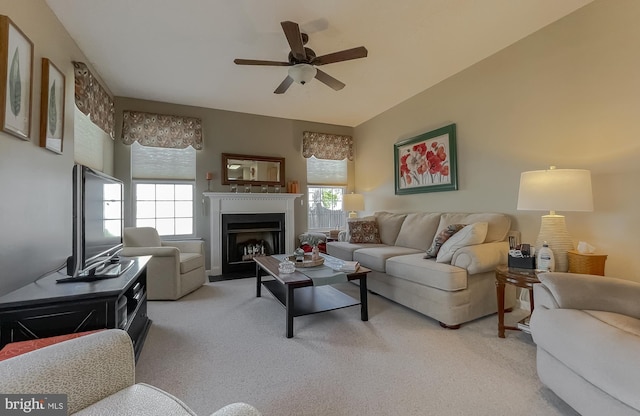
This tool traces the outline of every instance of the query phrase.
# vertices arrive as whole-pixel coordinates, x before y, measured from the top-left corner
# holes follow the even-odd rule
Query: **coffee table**
[[[346,274],[349,281],[358,280],[360,289],[360,297],[359,301],[329,285],[314,286],[312,279],[297,270],[293,273],[280,273],[278,269],[280,260],[272,256],[255,257],[257,282],[256,289],[256,296],[261,298],[261,288],[263,284],[286,309],[286,338],[293,338],[293,321],[294,317],[329,311],[359,305],[361,306],[361,321],[368,321],[367,288],[366,277],[370,270],[362,266],[355,272]],[[262,275],[269,275],[275,279],[262,281]],[[322,255],[326,259],[331,257],[327,255]]]

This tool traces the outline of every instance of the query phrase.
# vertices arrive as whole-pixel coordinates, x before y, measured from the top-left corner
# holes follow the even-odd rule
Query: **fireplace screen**
[[[259,214],[222,214],[222,273],[226,273],[242,271],[251,271],[255,269],[254,257],[284,253],[284,235],[285,213],[261,213]]]

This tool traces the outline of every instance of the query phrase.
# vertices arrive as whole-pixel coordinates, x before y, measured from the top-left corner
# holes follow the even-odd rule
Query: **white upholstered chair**
[[[124,247],[121,254],[125,256],[153,255],[147,266],[147,300],[176,300],[201,287],[206,282],[204,242],[199,240],[187,241],[162,241],[154,227],[126,227],[124,231]]]
[[[538,275],[541,284],[535,284],[533,289],[536,303],[530,322],[531,334],[537,346],[537,372],[542,382],[583,416],[607,415],[626,416],[640,416],[640,362],[638,355],[640,344],[640,283],[619,278],[569,273],[550,272]]]
[[[118,329],[111,329],[73,339],[32,351],[0,362],[0,391],[4,394],[67,394],[68,414],[79,415],[99,415],[140,416],[152,415],[195,416],[194,412],[181,401],[169,393],[147,384],[135,382],[135,371],[134,354],[131,340],[126,332]],[[254,407],[244,403],[236,403],[225,406],[210,416],[261,416]]]

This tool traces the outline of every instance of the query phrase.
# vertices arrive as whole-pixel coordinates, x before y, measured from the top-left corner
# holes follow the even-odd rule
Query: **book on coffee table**
[[[341,267],[340,266],[340,271],[346,272],[348,273],[357,271],[360,266],[358,261],[344,261],[341,263],[343,263]]]

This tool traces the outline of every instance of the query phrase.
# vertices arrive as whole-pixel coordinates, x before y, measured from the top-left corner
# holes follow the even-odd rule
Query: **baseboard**
[[[235,272],[227,273],[215,276],[209,275],[207,280],[210,282],[215,282],[219,281],[230,280],[250,278],[255,278],[255,274],[244,271],[239,272]]]

